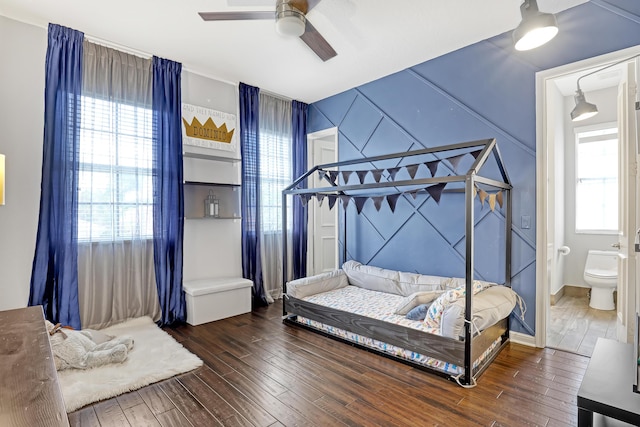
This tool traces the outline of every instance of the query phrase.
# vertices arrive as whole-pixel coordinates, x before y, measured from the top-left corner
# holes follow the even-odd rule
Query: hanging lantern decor
[[[219,216],[219,199],[216,198],[213,190],[209,190],[209,194],[204,201],[204,208],[205,214],[204,212],[205,217],[209,217],[218,218]]]

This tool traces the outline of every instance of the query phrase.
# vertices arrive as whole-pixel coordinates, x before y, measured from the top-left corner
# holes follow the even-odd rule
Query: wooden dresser
[[[68,420],[58,380],[48,336],[45,325],[43,311],[41,305],[14,310],[0,311],[0,426],[48,426],[69,426]]]

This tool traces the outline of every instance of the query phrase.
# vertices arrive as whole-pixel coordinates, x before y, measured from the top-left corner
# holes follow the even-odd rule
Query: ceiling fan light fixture
[[[523,51],[533,49],[546,43],[555,37],[558,32],[557,20],[553,14],[539,12],[536,0],[525,0],[520,7],[522,20],[513,33],[514,44],[516,50]]]
[[[574,97],[576,105],[570,114],[572,121],[576,122],[584,120],[594,116],[598,113],[597,105],[587,102],[584,94],[582,90],[578,88]]]
[[[280,34],[286,36],[299,37],[304,34],[306,26],[306,19],[304,14],[300,11],[286,2],[278,2],[276,10],[276,31]]]

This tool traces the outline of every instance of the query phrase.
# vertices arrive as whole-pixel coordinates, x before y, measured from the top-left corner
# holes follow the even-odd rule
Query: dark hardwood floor
[[[205,362],[204,366],[194,371],[82,409],[69,415],[71,426],[328,426],[341,425],[364,426],[464,426],[473,425],[496,426],[573,426],[577,424],[576,394],[588,363],[587,357],[550,349],[536,349],[514,344],[508,345],[480,378],[475,388],[465,389],[445,379],[302,329],[284,325],[281,320],[282,306],[279,302],[251,313],[195,327],[185,326],[166,330]]]

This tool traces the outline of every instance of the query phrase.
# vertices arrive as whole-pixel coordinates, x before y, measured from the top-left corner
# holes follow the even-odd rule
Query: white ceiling
[[[145,55],[152,54],[181,62],[187,70],[232,83],[241,81],[271,92],[310,103],[346,90],[515,28],[520,20],[519,6],[523,0],[323,0],[306,16],[339,54],[324,64],[299,38],[286,38],[277,34],[272,21],[246,21],[204,22],[197,13],[202,11],[273,10],[276,0],[114,0],[99,2],[84,0],[0,0],[0,15],[44,27],[50,22],[83,31],[91,40]],[[537,0],[541,11],[555,13],[588,1],[583,0]]]

